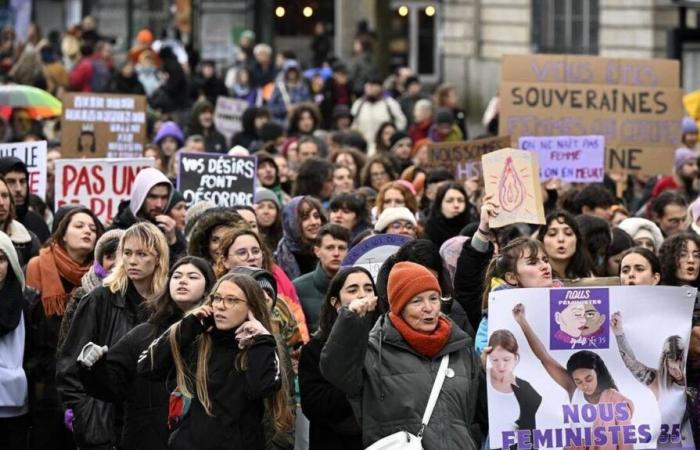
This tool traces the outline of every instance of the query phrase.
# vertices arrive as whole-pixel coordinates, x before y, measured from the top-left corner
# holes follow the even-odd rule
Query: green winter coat
[[[421,422],[442,356],[450,354],[449,370],[439,397],[423,437],[422,445],[425,450],[475,450],[479,448],[480,432],[475,422],[475,415],[480,422],[486,416],[485,383],[482,368],[470,337],[454,324],[447,344],[432,360],[415,352],[393,326],[386,316],[380,317],[372,329],[371,315],[361,318],[343,306],[340,311],[321,356],[321,372],[327,380],[346,393],[362,428],[364,445],[368,446],[382,438],[399,431],[407,431],[415,435],[421,429]]]

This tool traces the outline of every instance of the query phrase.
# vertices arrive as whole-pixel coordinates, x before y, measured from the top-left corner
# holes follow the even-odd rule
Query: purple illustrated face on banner
[[[609,293],[607,288],[575,288],[570,289],[550,289],[550,350],[593,349],[607,349],[609,345]]]

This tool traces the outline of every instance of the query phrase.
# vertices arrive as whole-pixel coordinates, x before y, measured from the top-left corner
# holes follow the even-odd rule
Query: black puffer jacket
[[[334,386],[322,376],[319,365],[324,342],[317,337],[313,337],[302,349],[299,364],[299,383],[301,398],[301,405],[304,415],[310,420],[309,437],[309,450],[337,449],[342,450],[362,450],[362,432],[355,418],[350,404],[345,393]]]
[[[125,230],[138,222],[144,220],[134,216],[129,207],[130,200],[120,202],[117,214],[113,219],[113,222],[109,229],[120,229]],[[170,268],[181,257],[186,255],[186,241],[183,234],[178,230],[176,233],[176,242],[169,246],[169,262]]]
[[[64,344],[58,356],[56,378],[59,395],[64,407],[73,409],[75,419],[73,424],[75,440],[81,448],[107,448],[118,441],[119,432],[116,425],[118,418],[113,404],[104,402],[87,394],[79,375],[77,359],[84,345],[90,342],[100,345],[106,345],[111,348],[135,326],[145,321],[146,313],[142,298],[130,282],[126,294],[113,293],[105,286],[96,288],[81,301],[76,312]]]
[[[154,450],[167,448],[168,434],[167,424],[169,391],[165,383],[150,381],[137,375],[137,364],[139,356],[150,344],[155,339],[171,325],[182,317],[182,313],[177,313],[161,324],[142,323],[131,330],[111,348],[90,370],[79,364],[80,376],[87,394],[106,402],[119,403],[124,402],[124,424],[121,442],[122,448],[136,450]]]
[[[265,442],[262,421],[265,408],[263,400],[281,387],[281,372],[275,350],[275,339],[270,335],[258,336],[248,348],[248,368],[241,372],[236,365],[239,350],[235,337],[235,330],[211,332],[211,355],[208,360],[208,390],[213,415],[208,415],[196,395],[192,400],[189,410],[169,439],[169,450],[232,450],[236,449],[261,450],[265,448]],[[174,363],[167,334],[163,334],[144,352],[138,363],[138,373],[153,380],[164,380],[174,375]],[[178,341],[185,363],[195,374],[198,350],[197,337],[204,333],[204,328],[196,316],[190,315],[182,319]]]
[[[346,307],[342,307],[321,355],[321,372],[327,380],[346,393],[362,428],[363,443],[366,447],[395,432],[406,431],[415,434],[421,429],[421,422],[442,356],[450,354],[449,371],[432,415],[423,435],[423,446],[428,449],[460,450],[476,450],[486,423],[486,396],[484,374],[472,340],[460,329],[453,324],[448,342],[434,358],[430,359],[415,352],[386,317],[382,315],[373,328],[370,316],[360,317]]]
[[[475,331],[477,330],[483,315],[481,302],[484,289],[484,279],[486,269],[493,255],[494,251],[493,245],[488,242],[481,241],[478,237],[475,237],[465,242],[457,262],[455,273],[454,286],[454,297],[466,312],[470,323]]]

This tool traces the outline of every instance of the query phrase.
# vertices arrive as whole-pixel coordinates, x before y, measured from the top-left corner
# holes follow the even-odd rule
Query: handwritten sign
[[[28,171],[28,184],[30,193],[45,199],[47,183],[47,141],[35,141],[33,142],[21,142],[0,144],[0,157],[16,157],[24,162]]]
[[[229,140],[236,133],[242,130],[242,123],[241,119],[243,113],[249,106],[246,100],[237,99],[220,96],[217,99],[214,116],[215,127]]]
[[[496,217],[492,217],[489,222],[490,227],[495,228],[517,223],[545,224],[541,186],[539,180],[538,154],[517,149],[503,149],[482,156],[482,161],[485,189],[487,195],[492,194],[495,203],[500,204],[500,214]]]
[[[113,217],[117,214],[119,203],[130,198],[132,186],[136,176],[142,169],[154,166],[154,158],[106,159],[56,159],[55,188],[56,208],[69,204],[78,204],[86,206],[92,210],[104,224],[111,223]]]
[[[501,136],[490,138],[480,139],[458,142],[428,144],[428,162],[426,166],[427,169],[435,169],[439,168],[448,170],[454,174],[456,179],[464,181],[473,177],[481,177],[482,173],[481,164],[481,156],[488,153],[502,148],[506,148],[511,145],[509,136]]]
[[[62,96],[63,106],[63,113],[61,121],[61,143],[64,157],[72,158],[87,157],[132,158],[141,157],[146,138],[146,97],[142,96],[109,94],[75,93],[67,93]]]
[[[604,161],[605,145],[603,136],[553,136],[549,137],[520,137],[518,141],[520,149],[535,152],[539,155],[540,173],[540,180],[543,181],[555,177],[567,182],[577,182],[581,183],[602,182],[604,175]]]
[[[494,291],[489,295],[488,345],[496,350],[485,359],[489,420],[489,440],[491,448],[516,449],[605,448],[612,449],[653,448],[696,449],[685,398],[686,379],[685,370],[696,289],[687,287],[653,286],[618,286],[611,287],[507,289]],[[582,383],[581,372],[592,367],[599,376]],[[503,380],[515,380],[516,389],[503,391]],[[678,367],[674,375],[668,375],[666,367]]]
[[[635,171],[656,175],[673,173],[673,149],[680,145],[681,122],[684,112],[682,100],[683,91],[679,87],[679,62],[674,60],[648,59],[620,59],[567,55],[505,55],[502,60],[500,133],[510,135],[515,139],[524,136],[549,136],[604,135],[606,145],[605,168],[612,171]]]
[[[257,160],[255,156],[240,157],[208,153],[180,153],[179,158],[179,168],[177,182],[177,187],[189,205],[202,201],[208,201],[219,206],[253,205],[256,175]]]

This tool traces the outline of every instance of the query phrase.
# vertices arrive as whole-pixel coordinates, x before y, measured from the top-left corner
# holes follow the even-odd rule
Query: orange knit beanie
[[[388,278],[387,289],[388,300],[390,307],[390,311],[395,315],[400,317],[401,312],[409,301],[417,295],[425,291],[434,290],[441,293],[439,282],[433,273],[423,266],[412,262],[398,262],[391,270]]]

